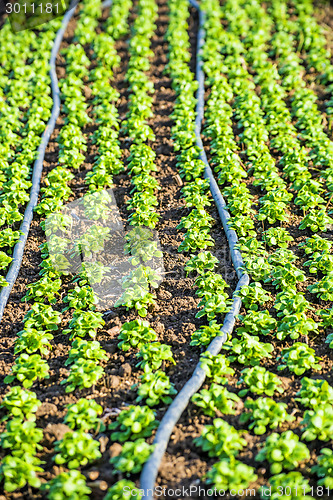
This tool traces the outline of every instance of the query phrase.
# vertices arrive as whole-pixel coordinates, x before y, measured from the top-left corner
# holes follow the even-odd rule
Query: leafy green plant
[[[145,372],[150,371],[154,371],[161,367],[160,366],[166,362],[169,362],[173,364],[176,364],[172,355],[171,347],[169,345],[163,344],[159,342],[150,343],[144,344],[139,352],[136,356],[143,359],[135,366],[143,368]]]
[[[328,441],[333,439],[333,409],[331,405],[326,403],[320,407],[315,410],[309,410],[305,411],[303,421],[300,423],[306,425],[305,431],[302,435],[302,439],[304,439],[307,441],[311,441],[317,439],[324,441]]]
[[[138,388],[138,396],[135,401],[139,402],[145,400],[147,405],[154,406],[161,401],[168,406],[172,401],[171,396],[177,393],[173,385],[170,381],[168,377],[163,371],[159,370],[154,373],[150,371],[144,373],[141,377],[141,383]],[[133,388],[137,388],[136,384]]]
[[[108,358],[105,351],[101,347],[100,343],[97,341],[87,341],[80,338],[76,338],[73,342],[66,361],[65,362],[65,366],[66,366],[81,360],[92,360],[96,362],[103,360],[107,360]]]
[[[126,442],[123,446],[121,453],[117,456],[111,458],[110,462],[114,467],[114,473],[123,473],[128,476],[131,474],[134,474],[140,472],[144,463],[146,462],[155,447],[146,443],[144,439],[138,439],[133,442]]]
[[[300,472],[291,471],[292,472],[275,475],[270,478],[268,487],[263,487],[261,497],[263,499],[267,498],[267,494],[271,500],[298,500],[301,494],[302,500],[311,500],[314,498],[310,495],[306,495],[305,493],[310,492],[311,488],[308,480],[304,478]]]
[[[15,456],[20,457],[27,453],[32,455],[36,453],[36,450],[41,450],[42,446],[39,444],[43,437],[43,430],[36,428],[35,422],[31,421],[25,421],[23,422],[18,419],[12,419],[7,422],[6,429],[7,430],[0,435],[0,443],[2,448],[11,450]]]
[[[55,442],[55,450],[57,453],[54,458],[55,463],[58,465],[66,464],[69,469],[77,469],[78,467],[86,465],[102,457],[99,447],[100,443],[92,438],[92,436],[82,431],[72,431],[65,434],[62,440]]]
[[[288,406],[284,403],[279,403],[269,398],[263,398],[261,397],[253,401],[250,397],[245,402],[244,407],[251,411],[242,413],[240,417],[240,422],[243,423],[250,421],[249,429],[253,430],[256,435],[262,435],[266,433],[267,427],[274,429],[284,422],[291,422],[295,420],[294,416],[288,414],[286,410]]]
[[[278,370],[282,370],[286,368],[293,372],[297,375],[301,375],[307,370],[312,369],[319,372],[322,368],[320,364],[319,365],[320,358],[315,355],[315,351],[306,344],[299,342],[295,342],[291,347],[283,349],[281,355],[277,359],[283,362],[278,366]]]
[[[98,415],[101,415],[103,411],[103,408],[93,400],[89,400],[81,398],[75,403],[68,406],[64,421],[71,429],[75,429],[81,431],[86,431],[93,430],[96,432],[104,432],[105,427]]]
[[[119,348],[126,352],[131,348],[135,348],[140,349],[146,344],[157,340],[157,336],[155,331],[149,326],[149,322],[139,319],[124,323],[121,328],[118,338],[121,341],[117,344]]]
[[[109,425],[109,429],[112,430],[118,429],[118,431],[111,433],[111,439],[113,440],[123,442],[129,440],[133,441],[138,438],[142,438],[149,437],[154,429],[158,426],[158,422],[155,418],[155,412],[146,406],[130,406],[119,414],[116,421]]]
[[[270,470],[272,474],[279,474],[284,469],[291,470],[298,467],[299,463],[310,458],[310,454],[307,446],[303,443],[299,442],[299,437],[291,431],[289,430],[281,434],[275,433],[272,434],[267,437],[264,447],[260,450],[255,459],[260,462],[267,460],[270,464]]]
[[[262,305],[269,301],[271,297],[269,292],[263,289],[261,283],[254,282],[249,285],[244,286],[235,294],[240,297],[245,307],[256,311],[258,310],[258,304]]]
[[[30,355],[23,353],[16,359],[15,363],[12,367],[12,374],[6,376],[4,380],[5,383],[11,383],[16,379],[21,382],[24,388],[30,388],[36,380],[39,379],[49,378],[49,367],[46,361],[42,359],[40,355],[36,354]]]
[[[94,309],[97,302],[97,299],[91,287],[87,285],[81,287],[76,285],[74,289],[70,290],[66,297],[64,298],[64,302],[69,304],[67,307],[63,309],[63,312],[68,310],[71,308],[78,310],[89,309]]]
[[[104,500],[127,500],[129,495],[134,500],[142,500],[142,496],[139,489],[135,485],[133,482],[125,479],[120,479],[122,480],[117,481],[113,486],[109,488]]]
[[[192,272],[196,272],[198,274],[202,274],[207,271],[213,271],[215,267],[219,262],[217,258],[211,254],[212,253],[208,251],[204,251],[206,252],[201,252],[197,255],[191,255],[191,257],[188,261],[185,266],[185,270],[187,275]]]
[[[287,263],[282,266],[278,265],[272,269],[270,277],[265,280],[266,283],[272,281],[272,283],[276,288],[285,289],[293,288],[296,289],[296,284],[306,281],[305,273],[294,265],[290,263]]]
[[[270,228],[267,230],[263,232],[263,240],[267,245],[272,246],[278,246],[282,248],[287,248],[288,246],[288,242],[294,241],[293,240],[293,239],[285,228],[277,227],[275,228]]]
[[[301,335],[305,336],[309,334],[309,332],[318,333],[318,324],[311,318],[307,317],[305,313],[301,313],[297,314],[293,314],[284,316],[282,321],[279,322],[276,336],[279,340],[283,340],[289,335],[291,339],[297,339]]]
[[[36,419],[35,414],[41,404],[41,403],[37,398],[35,393],[33,392],[22,389],[20,386],[13,386],[9,391],[3,398],[0,407],[7,410],[8,414],[1,420],[6,420],[11,417],[20,420],[26,419],[30,421],[34,421]]]
[[[314,254],[315,252],[324,253],[328,253],[332,247],[332,243],[326,239],[316,234],[311,237],[306,239],[305,242],[300,243],[299,246],[300,248],[304,248],[305,253],[308,254]]]
[[[205,351],[200,357],[200,364],[201,368],[205,371],[207,377],[212,379],[212,381],[221,384],[227,383],[226,375],[233,375],[234,371],[229,365],[229,360],[223,355],[212,355],[209,351]]]
[[[105,323],[102,317],[102,313],[98,312],[90,311],[91,310],[85,311],[77,310],[73,313],[73,317],[69,324],[69,328],[64,330],[62,334],[66,334],[70,333],[70,341],[76,337],[84,337],[87,335],[94,339],[97,333],[96,331],[104,326]]]
[[[241,364],[249,365],[254,366],[259,364],[261,359],[266,358],[270,358],[272,357],[270,353],[274,350],[273,346],[269,343],[264,343],[260,342],[259,337],[250,335],[245,332],[240,334],[240,338],[233,338],[231,342],[229,341],[224,344],[223,348],[231,351],[232,353],[228,359],[232,362],[236,361]]]
[[[209,416],[215,416],[218,410],[224,414],[234,414],[235,412],[234,407],[236,403],[240,401],[239,397],[233,393],[229,392],[225,387],[215,384],[211,384],[208,390],[203,388],[199,393],[194,394],[192,398],[193,403],[203,409],[204,413]]]
[[[318,298],[319,298],[326,301],[333,301],[333,272],[330,272],[330,273],[323,277],[321,280],[314,284],[309,286],[307,289],[312,293],[316,294]]]
[[[241,328],[237,329],[238,334],[245,332],[258,335],[259,334],[263,335],[267,335],[273,331],[276,327],[277,323],[275,319],[269,314],[268,310],[260,311],[255,311],[251,310],[245,315],[239,315],[238,317],[241,321],[243,325]]]
[[[246,446],[246,440],[240,436],[242,436],[242,431],[238,431],[222,419],[218,418],[213,420],[213,425],[209,425],[204,427],[202,434],[200,437],[194,439],[194,443],[204,451],[211,457],[217,456],[222,458],[234,456]]]
[[[91,489],[86,484],[86,478],[78,470],[71,470],[67,472],[62,472],[56,476],[47,483],[42,485],[42,489],[46,491],[48,500],[59,500],[60,497],[63,500],[89,500],[91,492]]]
[[[38,281],[34,283],[27,285],[27,292],[21,301],[35,300],[37,302],[44,302],[46,298],[51,305],[57,302],[57,296],[61,286],[61,279],[50,279],[48,275],[45,275]]]
[[[38,458],[27,453],[25,453],[21,458],[13,455],[8,455],[4,457],[0,466],[0,480],[4,480],[4,491],[11,492],[24,487],[27,483],[30,487],[39,488],[42,483],[35,473],[42,472],[44,471],[40,466],[42,462]]]
[[[312,232],[316,233],[321,231],[326,232],[329,225],[333,224],[333,219],[326,214],[325,208],[321,208],[317,209],[310,209],[308,214],[304,217],[298,229],[304,230],[302,229],[310,228]]]
[[[228,491],[233,490],[238,491],[248,489],[249,484],[257,480],[257,476],[253,468],[237,460],[233,456],[223,459],[213,465],[212,469],[208,471],[206,478],[206,483],[214,485],[218,491]]]
[[[275,391],[278,391],[279,393],[283,393],[283,389],[281,386],[281,381],[278,376],[262,367],[258,366],[254,366],[253,368],[247,368],[242,371],[238,384],[244,383],[250,388],[239,391],[239,396],[242,397],[246,395],[249,389],[253,393],[258,395],[265,394],[269,396],[273,396]]]
[[[71,370],[69,375],[67,379],[60,381],[61,385],[68,384],[66,388],[66,392],[71,392],[76,389],[81,389],[88,388],[94,385],[100,379],[104,372],[103,367],[96,365],[96,361],[89,359],[84,359],[80,358],[71,366]]]
[[[45,331],[52,331],[57,330],[61,321],[61,315],[58,311],[54,311],[51,306],[40,303],[34,303],[24,318],[25,328],[30,327],[34,328],[38,330],[41,329]]]
[[[209,344],[213,339],[221,333],[221,329],[223,325],[216,322],[216,320],[211,320],[208,325],[204,325],[194,332],[191,337],[191,341],[190,345],[195,346],[205,346]]]
[[[319,315],[322,319],[321,325],[325,327],[329,327],[333,328],[333,307],[330,309],[323,309],[319,311]]]
[[[14,352],[17,354],[24,351],[28,354],[32,354],[39,351],[41,355],[47,355],[51,347],[50,342],[53,338],[53,335],[50,333],[46,333],[41,330],[35,330],[34,328],[28,327],[27,329],[23,330],[18,333],[18,338],[16,339]]]
[[[295,400],[301,402],[302,405],[315,410],[323,405],[328,404],[333,404],[333,389],[326,380],[318,379],[310,379],[307,377],[303,377],[301,381],[301,389],[297,393],[298,398],[295,398]]]
[[[332,489],[333,485],[333,451],[328,448],[323,448],[320,452],[317,465],[316,465],[311,468],[311,472],[316,474],[320,478],[317,484],[320,486],[324,486],[329,489]]]

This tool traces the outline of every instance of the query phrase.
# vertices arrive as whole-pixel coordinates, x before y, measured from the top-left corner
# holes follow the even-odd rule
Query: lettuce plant
[[[281,434],[275,433],[272,434],[267,437],[264,447],[260,450],[255,459],[260,462],[267,460],[270,464],[270,470],[272,474],[279,474],[284,469],[291,470],[297,468],[300,462],[307,460],[309,460],[310,456],[309,450],[305,444],[299,441],[299,437],[291,431],[289,430]]]
[[[247,368],[242,371],[238,384],[245,383],[250,389],[244,389],[239,392],[239,396],[242,397],[246,395],[249,390],[253,393],[258,395],[265,394],[269,396],[273,396],[276,391],[280,393],[285,392],[281,386],[281,381],[278,376],[262,367],[258,366],[254,366],[253,368]]]
[[[315,410],[309,410],[305,411],[303,420],[301,423],[306,426],[301,438],[307,441],[312,441],[316,439],[323,441],[328,441],[333,439],[333,409],[331,405],[327,403]]]
[[[199,447],[211,457],[218,456],[216,457],[226,458],[234,456],[246,446],[246,440],[242,437],[243,431],[238,431],[232,426],[222,419],[218,418],[213,420],[213,425],[209,425],[204,427],[202,434],[200,437],[194,439],[195,445]]]
[[[240,417],[240,422],[243,423],[250,422],[249,429],[253,430],[256,435],[261,435],[266,433],[267,427],[274,429],[284,422],[291,422],[295,420],[294,416],[288,414],[287,409],[287,405],[284,403],[279,403],[272,399],[260,397],[259,399],[253,400],[249,398],[245,401],[244,407],[251,411],[242,413]]]
[[[121,453],[117,456],[111,458],[110,462],[114,467],[113,474],[119,473],[123,473],[128,476],[131,474],[135,474],[141,471],[143,465],[147,460],[155,447],[146,443],[144,439],[137,439],[136,441],[132,442],[129,441],[124,444]]]
[[[24,388],[30,388],[36,380],[39,379],[49,378],[49,367],[46,361],[42,359],[40,355],[36,354],[29,355],[25,353],[23,353],[16,359],[15,363],[12,367],[12,373],[6,376],[4,380],[5,383],[11,383],[16,379],[21,382]]]
[[[317,484],[320,486],[324,486],[329,489],[333,489],[333,451],[328,448],[324,448],[320,450],[320,455],[318,456],[317,465],[312,467],[311,472],[316,474],[320,478]]]
[[[233,456],[223,459],[213,465],[212,469],[208,471],[206,478],[206,483],[214,486],[219,491],[228,491],[233,490],[237,491],[244,490],[253,482],[257,480],[257,476],[255,473],[255,469],[237,460]]]
[[[102,456],[99,450],[100,443],[92,438],[92,436],[82,431],[72,431],[65,434],[62,440],[55,442],[55,451],[58,453],[54,456],[54,460],[57,465],[61,465],[65,464],[69,469],[76,469],[81,466],[84,466],[98,459]]]
[[[47,492],[47,496],[48,500],[59,500],[60,497],[63,500],[89,500],[91,492],[91,489],[86,484],[86,478],[78,470],[71,470],[67,472],[62,472],[54,477],[47,483],[43,483],[42,489]]]
[[[106,496],[105,495],[104,500],[127,500],[129,495],[132,500],[142,500],[142,496],[140,492],[140,489],[136,488],[135,484],[131,481],[125,479],[121,479],[108,489]]]
[[[232,362],[236,361],[241,364],[250,365],[252,366],[259,365],[261,359],[266,358],[272,358],[271,353],[274,349],[271,343],[264,343],[260,342],[259,337],[250,335],[246,332],[242,332],[240,338],[235,338],[230,341],[226,342],[223,346],[223,348],[231,351],[232,353],[228,359]]]
[[[153,406],[157,405],[160,401],[168,406],[172,401],[171,396],[177,393],[173,385],[170,381],[168,377],[163,371],[159,370],[154,373],[150,371],[144,373],[141,377],[141,383],[138,388],[138,396],[135,401],[139,402],[145,400],[147,405]],[[133,388],[137,388],[137,385],[134,385]]]
[[[123,351],[127,351],[131,348],[135,348],[140,349],[146,344],[157,340],[157,336],[155,331],[149,326],[149,322],[139,319],[124,323],[121,328],[118,338],[120,341],[117,346],[123,350]]]
[[[103,408],[93,400],[89,400],[82,398],[75,403],[68,406],[64,421],[71,429],[75,429],[81,431],[88,431],[93,430],[96,432],[100,431],[102,433],[105,427],[98,415],[101,415],[103,411]]]
[[[138,438],[142,438],[149,437],[154,429],[158,426],[158,422],[155,418],[155,412],[146,406],[130,406],[119,414],[116,421],[109,425],[109,430],[117,430],[111,434],[111,439],[113,440],[122,442],[130,440],[132,441]]]
[[[146,372],[151,370],[154,371],[161,367],[161,365],[167,362],[174,364],[176,364],[172,355],[172,351],[170,346],[159,342],[153,342],[151,343],[144,344],[139,352],[136,356],[143,359],[135,366],[143,368]]]
[[[311,409],[315,410],[321,407],[326,404],[333,404],[333,389],[326,380],[318,379],[310,379],[307,377],[303,377],[301,381],[301,389],[297,393],[298,398],[295,398],[295,400],[300,402],[304,406]]]
[[[191,337],[191,341],[190,345],[195,346],[206,346],[217,336],[221,334],[221,329],[223,325],[218,323],[216,320],[211,320],[208,325],[204,325],[194,332]]]
[[[217,411],[219,411],[224,414],[235,414],[235,408],[234,410],[235,403],[240,401],[239,397],[235,394],[230,392],[224,387],[220,385],[216,384],[212,384],[207,391],[207,389],[203,389],[192,397],[192,402],[199,407],[203,409],[204,414],[214,417]]]
[[[12,417],[18,420],[26,419],[33,422],[36,418],[35,414],[41,404],[41,403],[37,398],[35,393],[33,392],[22,389],[20,386],[13,386],[5,395],[1,403],[0,407],[8,412],[7,416],[3,417],[3,420],[7,420],[8,418]]]
[[[277,359],[283,362],[278,366],[278,370],[282,370],[286,368],[293,372],[297,375],[302,375],[306,371],[312,369],[316,371],[320,371],[323,367],[318,363],[321,359],[315,355],[315,351],[306,344],[299,342],[295,342],[291,347],[282,349],[281,355]]]
[[[307,478],[306,480],[300,472],[293,471],[288,473],[283,473],[272,476],[269,480],[269,485],[262,488],[261,498],[266,499],[268,495],[271,500],[298,500],[301,494],[302,500],[311,500],[314,498],[310,495],[306,495],[306,493],[312,491]]]

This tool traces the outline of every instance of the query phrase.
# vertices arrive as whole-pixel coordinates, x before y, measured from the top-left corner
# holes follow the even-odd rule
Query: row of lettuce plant
[[[1,203],[0,214],[0,248],[5,250],[0,252],[0,270],[4,272],[12,261],[11,252],[20,235],[17,225],[23,218],[23,212],[26,204],[29,200],[29,190],[31,186],[31,173],[40,139],[50,115],[53,103],[50,93],[49,60],[54,39],[60,24],[59,20],[54,20],[39,30],[13,34],[8,19],[2,28],[3,38],[3,43],[1,47],[0,96],[1,118],[0,147],[1,154],[0,175],[0,199]],[[4,277],[0,275],[0,287],[6,286],[7,282]]]
[[[225,291],[228,286],[220,274],[214,271],[219,261],[207,249],[216,245],[210,233],[213,221],[207,209],[212,204],[208,195],[209,185],[208,180],[203,180],[204,164],[200,159],[195,136],[195,112],[196,100],[194,96],[197,84],[188,64],[190,60],[190,45],[187,30],[188,2],[180,0],[173,0],[169,2],[170,14],[170,21],[167,37],[170,46],[168,68],[177,97],[174,111],[172,117],[175,123],[172,130],[175,148],[178,152],[177,161],[181,177],[186,181],[183,190],[186,206],[191,208],[189,215],[183,218],[178,228],[187,230],[178,250],[185,252],[195,252],[199,250],[198,254],[192,253],[185,267],[187,273],[196,274],[197,295],[201,298],[197,318],[206,317],[209,323],[200,327],[192,336],[191,345],[205,347],[215,336],[219,335],[222,325],[221,320],[230,307],[229,295]],[[227,390],[224,386],[227,382],[226,376],[234,375],[234,370],[229,366],[230,362],[224,354],[214,356],[204,351],[201,355],[201,366],[205,371],[211,385],[193,396],[192,400],[207,416],[214,416],[219,411],[227,414],[234,413],[235,404],[239,401],[237,395]],[[208,482],[214,483],[220,488],[228,489],[234,485],[241,485],[243,480],[250,482],[256,477],[250,467],[228,455],[224,454],[222,459],[208,474]],[[205,428],[202,437],[195,440],[196,445],[207,451],[207,443],[212,439],[217,446],[217,441],[227,449],[230,442],[237,443],[239,438],[237,431],[221,419],[216,419],[213,424],[221,427],[221,435],[214,436],[212,432],[209,437],[210,427]],[[216,477],[217,472],[221,477],[220,484]],[[234,483],[230,482],[230,478],[234,478]],[[217,68],[219,63],[215,60]]]
[[[127,166],[127,170],[132,186],[127,204],[127,208],[131,213],[128,219],[129,226],[133,226],[126,235],[125,253],[128,257],[133,268],[123,279],[123,293],[116,303],[115,307],[125,306],[127,310],[135,310],[139,316],[144,317],[148,314],[148,309],[156,302],[152,292],[158,285],[161,280],[158,267],[154,263],[154,259],[159,260],[163,254],[159,249],[154,230],[159,219],[156,209],[158,202],[156,192],[160,187],[157,179],[152,174],[158,170],[155,164],[155,153],[147,141],[154,141],[155,136],[147,121],[153,116],[153,100],[154,86],[147,73],[150,68],[150,61],[154,54],[151,48],[151,40],[156,28],[157,6],[154,0],[138,0],[137,13],[132,30],[132,36],[129,42],[129,61],[125,77],[129,85],[129,100],[128,111],[122,130],[125,137],[130,139],[131,143]],[[170,346],[157,341],[157,335],[148,322],[141,319],[137,319],[122,324],[118,346],[123,351],[137,351],[138,362],[136,366],[143,370],[139,383],[132,387],[137,390],[136,402],[145,404],[131,405],[120,412],[115,422],[110,425],[112,440],[123,444],[120,454],[110,459],[115,474],[129,478],[133,475],[138,474],[153,450],[153,446],[146,442],[158,424],[155,412],[152,408],[158,405],[167,405],[171,403],[171,398],[176,392],[165,370],[167,364],[175,364]],[[125,498],[126,487],[132,498],[141,499],[141,493],[130,479],[119,479],[108,491],[106,499]]]
[[[281,178],[277,179],[278,173],[273,161],[269,161],[269,152],[265,146],[267,139],[267,133],[260,109],[256,104],[260,102],[251,90],[251,84],[246,84],[240,79],[248,77],[244,70],[240,55],[245,53],[251,62],[258,62],[254,69],[260,68],[260,62],[264,65],[266,59],[262,55],[256,59],[250,51],[245,51],[239,38],[244,34],[247,14],[236,8],[234,4],[226,4],[228,20],[236,32],[235,37],[223,31],[221,23],[221,13],[216,2],[207,4],[206,10],[209,14],[207,25],[208,34],[204,52],[206,60],[205,69],[208,76],[208,84],[212,87],[208,107],[208,114],[206,134],[212,138],[213,160],[219,173],[219,179],[221,183],[237,181],[247,177],[247,173],[242,162],[237,154],[237,144],[233,137],[232,124],[231,119],[233,112],[229,104],[235,92],[236,118],[242,120],[240,124],[243,129],[242,140],[247,146],[247,154],[254,150],[255,138],[257,142],[255,149],[261,153],[251,158],[258,185],[262,184],[262,172],[256,172],[255,167],[260,164],[260,155],[265,153],[261,158],[261,165],[265,166],[264,159],[271,175],[264,178],[264,187],[268,193],[284,189],[285,184]],[[259,359],[269,354],[268,344],[258,343],[259,337],[255,338],[250,333],[268,334],[276,328],[276,320],[272,318],[267,310],[258,312],[256,302],[265,302],[269,297],[259,283],[255,282],[248,289],[242,291],[245,304],[250,310],[245,317],[241,317],[243,325],[236,333],[248,335],[250,341],[244,350],[238,340],[234,339],[232,343],[233,354],[230,360],[255,366],[243,370],[243,378],[239,381],[246,383],[253,394],[265,394],[272,396],[275,390],[279,390],[280,381],[278,377],[259,366]],[[249,398],[245,405],[251,412],[244,414],[244,422],[249,420],[254,431],[259,434],[265,433],[267,424],[272,428],[277,427],[282,421],[294,420],[286,411],[286,405],[267,398],[260,398],[254,401]],[[287,366],[298,374],[304,373],[307,368],[321,369],[307,344],[298,343],[282,352],[282,357],[286,362],[281,368]],[[208,475],[208,480],[221,488],[225,489],[232,487],[243,488],[247,484],[250,472],[240,466],[239,475],[239,483],[234,479],[235,475],[232,469],[222,459],[222,464],[218,463]],[[230,426],[223,421],[217,420],[214,425],[204,431],[205,438],[200,438],[200,444],[204,449],[209,450],[212,442],[220,443],[225,441],[230,432]],[[309,306],[296,290],[288,297],[286,286],[282,281],[282,291],[277,295],[276,307],[283,316],[289,312],[289,317],[294,314],[292,297],[296,295],[306,308],[300,307],[296,313],[303,313]],[[276,490],[276,495],[279,486],[297,484],[307,490],[309,486],[299,473],[279,474],[283,469],[274,465],[272,472],[278,475],[271,477],[270,483]],[[238,194],[232,198],[231,212],[242,215],[242,208],[246,206],[245,214],[254,203],[246,194],[245,184]],[[257,246],[261,244],[254,237],[255,233],[246,234],[246,229],[242,239],[242,250],[257,252]],[[232,457],[242,448],[240,436],[235,435],[235,449],[225,450],[212,452],[212,454]],[[324,380],[317,382],[304,378],[301,383],[305,385],[308,380],[313,391],[323,387],[323,393],[332,390]],[[270,121],[271,128],[270,132],[274,131],[276,145],[281,144],[282,133],[279,129],[279,120],[274,121],[274,114]],[[302,367],[300,352],[303,348],[312,362]],[[300,442],[299,447],[302,451],[298,462],[307,458],[309,454],[304,444]],[[277,338],[283,339],[287,335],[289,328],[284,328],[282,320]],[[288,234],[280,238],[280,245],[285,258],[289,252],[283,252],[283,246],[287,247],[288,241]],[[247,94],[247,99],[250,103],[248,114],[244,113],[244,90]],[[267,242],[274,246],[279,239],[267,234]],[[314,412],[308,411],[305,416],[304,422],[312,420]],[[221,74],[221,68],[228,75],[231,88]],[[254,269],[257,273],[257,281],[262,278],[262,270]],[[224,116],[218,116],[217,110],[222,108],[225,112]],[[298,443],[298,437],[292,433],[289,438]],[[286,133],[285,138],[289,137],[289,145],[293,138],[293,134]],[[265,107],[270,104],[264,93]],[[301,318],[305,324],[306,318],[303,314],[298,314]],[[276,262],[271,261],[272,265],[281,264],[281,260]],[[228,195],[233,188],[223,190]],[[264,458],[265,454],[260,454],[258,461]],[[240,392],[241,396],[247,393],[247,389]],[[295,328],[295,338],[300,335]],[[274,444],[275,447],[280,448],[280,443]],[[232,168],[226,163],[232,161]],[[249,222],[250,230],[255,228]],[[295,467],[289,467],[286,459],[286,469]],[[267,268],[263,271],[267,278]],[[223,51],[226,58],[220,57]],[[266,75],[272,68],[267,68]],[[273,102],[270,111],[274,110]],[[308,326],[313,329],[314,323]],[[252,112],[250,116],[250,108],[252,104]],[[264,84],[263,72],[261,78]],[[308,247],[312,241],[307,241]],[[273,434],[272,441],[277,436]],[[260,33],[257,38],[260,42]],[[304,435],[310,436],[306,431]],[[254,31],[253,38],[257,35]],[[243,107],[239,110],[240,103]],[[278,111],[281,107],[274,108]],[[287,111],[282,107],[282,112]],[[251,289],[250,298],[248,293]],[[239,195],[241,191],[241,200]],[[272,460],[271,456],[268,461]]]
[[[57,330],[61,321],[61,314],[51,306],[56,303],[62,283],[61,276],[66,276],[68,267],[64,253],[68,242],[56,234],[62,224],[66,228],[66,216],[59,211],[72,192],[66,184],[74,177],[69,169],[60,166],[53,169],[47,177],[42,192],[42,200],[37,210],[40,214],[48,216],[43,225],[50,244],[43,243],[42,248],[41,280],[29,286],[25,299],[35,301],[24,319],[24,326],[15,344],[15,354],[23,352],[16,361],[7,381],[12,382],[15,378],[22,383],[24,388],[29,388],[36,379],[48,378],[48,363],[41,356],[48,356],[51,348],[52,332]],[[96,366],[96,361],[106,358],[105,352],[101,349],[98,342],[90,342],[80,339],[87,335],[96,336],[96,326],[101,326],[103,322],[101,315],[88,310],[95,301],[92,291],[88,286],[77,286],[66,296],[65,301],[68,305],[65,309],[76,307],[76,316],[70,324],[70,332],[75,339],[66,364],[73,363],[67,382],[67,391],[90,386],[102,375],[103,369]],[[81,133],[81,127],[89,121],[86,104],[82,98],[81,89],[84,85],[82,77],[86,75],[89,62],[81,45],[77,44],[66,49],[67,77],[61,82],[66,118],[64,127],[72,133],[59,135],[59,163],[65,163],[73,168],[79,168],[84,158],[81,151],[85,141]],[[2,445],[14,451],[4,459],[1,469],[1,475],[5,480],[5,490],[10,491],[23,487],[26,483],[34,487],[40,486],[40,479],[36,477],[36,472],[42,472],[41,463],[34,455],[40,448],[38,444],[42,437],[42,430],[35,428],[34,418],[28,418],[28,422],[19,423],[13,411],[13,424],[8,424],[7,432],[2,435]],[[99,2],[95,2],[94,6],[90,3],[83,7],[75,36],[84,43],[89,43],[79,33],[88,34],[84,27],[88,20],[93,32],[101,12]],[[39,404],[34,394],[15,385],[5,397],[3,404],[7,409],[6,401],[12,402],[18,406],[27,401],[28,408],[32,406],[35,412]],[[51,482],[48,497],[55,498],[60,492],[64,492],[75,475],[78,484],[83,484],[84,476],[70,472],[67,477],[65,473]],[[101,75],[95,74],[97,80],[103,78],[108,80],[112,75],[112,67],[116,57],[103,58],[102,54],[108,53],[110,47],[105,48],[105,40],[98,40],[102,43],[96,45],[96,52],[102,63]],[[88,435],[78,442],[71,434],[65,436],[65,444],[57,443],[58,452],[64,448],[63,455],[71,446],[71,454],[76,453],[75,447],[77,443],[78,452],[84,450]],[[103,166],[96,165],[92,174],[88,178],[92,193],[98,188],[102,189],[105,184],[103,177]],[[10,441],[12,435],[10,425],[16,425],[17,444]],[[85,285],[88,271],[94,275],[94,269],[86,269],[79,278]],[[91,443],[92,455],[97,456],[96,448],[98,441]],[[89,407],[96,403],[91,401],[80,400],[80,404]],[[100,142],[100,151],[107,150],[107,139],[104,143]],[[94,199],[84,208],[91,212]],[[113,111],[113,106],[104,93],[105,101]],[[55,456],[55,462],[61,460],[61,453]],[[99,95],[100,87],[96,87],[95,94]],[[31,433],[31,441],[26,437],[27,432]],[[103,69],[110,69],[108,74],[103,73]],[[18,443],[23,445],[20,454]],[[30,466],[25,469],[25,462]],[[116,94],[111,91],[113,99]],[[103,116],[102,108],[99,115]]]

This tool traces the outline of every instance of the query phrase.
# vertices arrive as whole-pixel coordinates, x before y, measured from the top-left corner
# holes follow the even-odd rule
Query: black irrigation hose
[[[56,71],[56,58],[65,32],[68,24],[74,14],[77,0],[74,0],[71,4],[68,11],[64,16],[61,26],[57,33],[51,53],[50,62],[50,73],[53,104],[51,115],[42,136],[41,142],[37,151],[37,158],[34,164],[32,176],[32,186],[30,192],[30,199],[25,211],[23,220],[20,227],[21,234],[19,239],[14,248],[13,255],[13,259],[8,272],[6,276],[7,286],[3,288],[0,294],[0,322],[1,320],[12,289],[16,280],[21,266],[23,255],[31,224],[33,217],[34,209],[37,205],[44,159],[45,154],[51,135],[54,130],[56,122],[60,112],[60,93]],[[111,0],[107,0],[102,5],[102,9],[111,5]]]
[[[215,180],[204,150],[201,138],[201,126],[204,114],[204,78],[202,56],[202,48],[205,42],[205,33],[204,28],[205,14],[195,0],[189,0],[190,4],[199,12],[199,27],[196,54],[197,58],[196,71],[196,78],[199,84],[197,95],[196,120],[196,142],[201,151],[200,158],[205,164],[205,178],[209,180],[211,192],[218,210],[229,245],[231,257],[239,280],[236,287],[236,292],[249,283],[249,275],[241,269],[244,265],[240,251],[235,246],[238,240],[235,231],[229,228],[228,223],[230,215],[226,208],[226,204]],[[144,466],[140,479],[140,488],[144,490],[144,495],[147,500],[154,500],[154,487],[160,464],[167,447],[172,432],[183,412],[188,405],[191,398],[200,388],[204,382],[206,375],[198,362],[193,374],[174,400],[164,416],[158,428],[154,441],[155,448],[149,459]],[[217,355],[234,327],[235,321],[241,306],[241,301],[239,297],[235,297],[230,311],[226,314],[220,335],[214,338],[207,349],[212,355]]]

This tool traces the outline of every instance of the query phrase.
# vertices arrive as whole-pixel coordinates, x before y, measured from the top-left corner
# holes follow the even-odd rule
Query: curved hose
[[[60,112],[60,93],[56,71],[56,59],[66,28],[74,13],[78,0],[74,0],[71,4],[62,21],[62,25],[58,31],[52,48],[50,60],[50,73],[53,104],[51,115],[43,134],[37,152],[37,158],[34,164],[32,176],[32,186],[30,192],[30,200],[25,210],[23,219],[20,228],[21,233],[19,239],[14,248],[12,261],[8,272],[6,276],[7,286],[3,288],[0,294],[0,322],[1,320],[12,289],[16,280],[21,266],[23,255],[33,216],[34,209],[37,205],[44,159],[46,150]],[[110,6],[112,0],[107,0],[102,4],[102,8]]]
[[[197,95],[196,118],[196,142],[201,151],[200,158],[205,164],[205,178],[209,180],[211,192],[218,210],[219,214],[229,245],[231,257],[239,280],[235,291],[240,290],[243,286],[248,285],[250,280],[248,274],[242,270],[244,263],[240,252],[235,246],[238,240],[236,232],[228,227],[228,221],[230,215],[226,208],[226,203],[215,180],[204,150],[201,138],[201,126],[204,114],[204,82],[205,78],[203,70],[202,50],[205,40],[205,33],[204,28],[205,14],[195,0],[189,0],[190,4],[197,9],[199,16],[199,27],[196,54],[197,58],[196,69],[196,78],[199,84]],[[158,428],[154,441],[155,448],[149,459],[144,466],[140,479],[140,487],[144,492],[144,497],[148,500],[153,500],[154,496],[153,492],[160,464],[167,447],[171,434],[181,415],[188,405],[191,398],[200,388],[204,382],[206,375],[199,362],[196,367],[193,374],[169,407]],[[217,355],[234,327],[235,321],[241,306],[240,298],[234,296],[233,303],[230,311],[226,314],[220,335],[214,338],[207,349],[212,355]]]

